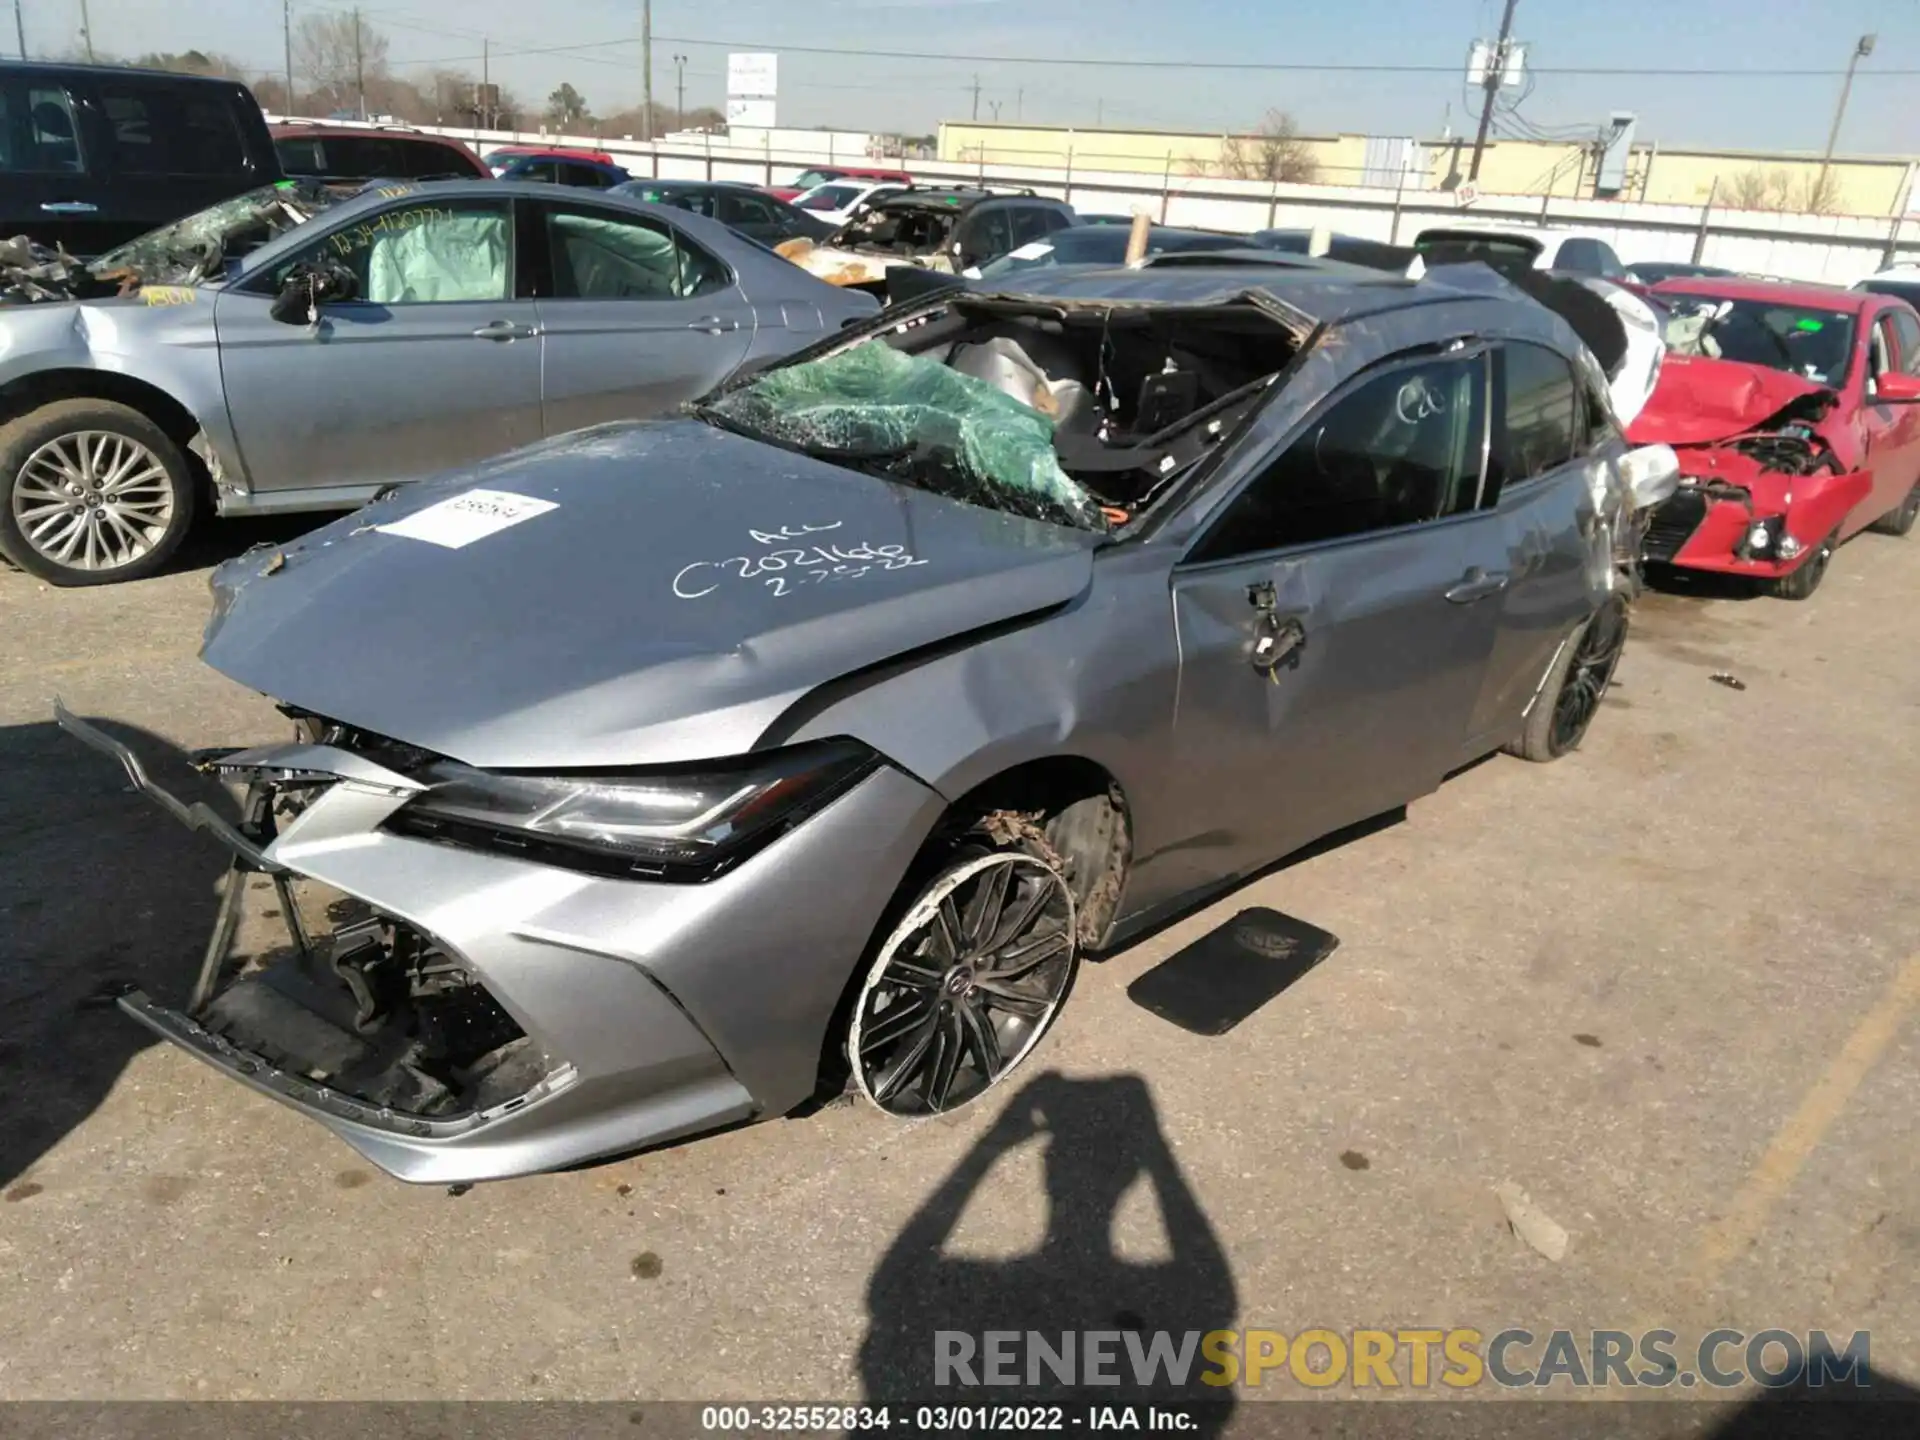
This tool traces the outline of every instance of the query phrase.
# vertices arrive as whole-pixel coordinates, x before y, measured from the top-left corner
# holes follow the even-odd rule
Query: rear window
[[[473,166],[448,147],[427,141],[387,136],[317,136],[313,137],[283,137],[275,142],[284,172],[291,176],[418,179],[476,174]]]
[[[110,128],[112,168],[124,173],[205,176],[242,174],[249,169],[243,133],[236,112],[238,96],[204,85],[174,85],[138,79],[103,78],[96,82],[98,99]]]
[[[1483,263],[1492,268],[1531,268],[1542,249],[1537,241],[1522,236],[1479,235],[1457,232],[1428,232],[1421,235],[1415,242],[1414,248],[1428,267],[1452,264]]]

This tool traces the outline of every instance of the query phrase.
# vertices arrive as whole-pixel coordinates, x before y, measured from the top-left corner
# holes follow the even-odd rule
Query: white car
[[[1569,228],[1471,222],[1423,229],[1412,244],[1430,266],[1480,260],[1496,269],[1517,264],[1533,269],[1550,270],[1618,282],[1628,279],[1628,272],[1610,243],[1600,232]]]
[[[1920,265],[1902,264],[1889,267],[1869,277],[1856,282],[1851,288],[1857,291],[1890,295],[1905,300],[1916,309],[1920,309]]]
[[[835,180],[817,185],[795,197],[790,203],[835,226],[844,224],[859,206],[908,188],[896,183],[873,183],[854,180]]]

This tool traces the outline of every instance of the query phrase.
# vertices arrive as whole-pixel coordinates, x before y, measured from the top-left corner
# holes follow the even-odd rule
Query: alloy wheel
[[[149,554],[164,536],[175,512],[172,481],[159,457],[140,441],[112,431],[84,429],[55,437],[31,452],[14,479],[11,500],[12,515],[25,541],[43,558],[71,569],[94,572],[122,568]]]
[[[1582,634],[1555,705],[1552,740],[1555,752],[1562,753],[1575,747],[1585,733],[1607,689],[1623,649],[1627,629],[1625,607],[1614,602],[1596,614]]]
[[[883,946],[856,1002],[848,1043],[852,1074],[861,1093],[887,1113],[908,1117],[948,1113],[980,1097],[1018,1066],[1049,1027],[1070,988],[1078,961],[1072,896],[1055,868],[1021,852],[994,852],[958,862],[934,879]]]

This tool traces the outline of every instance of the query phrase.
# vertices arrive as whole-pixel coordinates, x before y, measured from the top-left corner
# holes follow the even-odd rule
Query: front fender
[[[1791,500],[1786,511],[1786,531],[1810,550],[1841,526],[1848,514],[1866,500],[1872,489],[1872,475],[1863,469],[1834,476],[1803,477],[1795,480]]]

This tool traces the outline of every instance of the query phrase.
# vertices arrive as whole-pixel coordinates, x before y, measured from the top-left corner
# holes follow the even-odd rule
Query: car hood
[[[1667,354],[1653,392],[1627,431],[1634,444],[1666,443],[1674,445],[1709,444],[1762,428],[1792,409],[1795,418],[1817,421],[1839,398],[1832,389],[1776,369],[1704,356]]]
[[[1097,536],[935,496],[683,419],[587,429],[403,491],[280,549],[258,548],[218,569],[203,658],[231,678],[300,709],[483,767],[601,767],[693,760],[746,751],[793,702],[821,683],[945,640],[1069,602],[1088,586]]]

